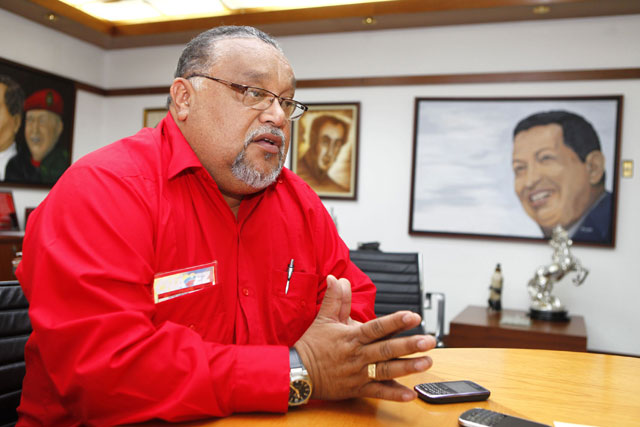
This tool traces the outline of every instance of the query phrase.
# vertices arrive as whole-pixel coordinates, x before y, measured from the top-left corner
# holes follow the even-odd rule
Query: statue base
[[[567,322],[570,320],[567,310],[558,311],[542,310],[538,310],[531,307],[529,313],[530,318],[535,319],[548,321],[561,322]]]

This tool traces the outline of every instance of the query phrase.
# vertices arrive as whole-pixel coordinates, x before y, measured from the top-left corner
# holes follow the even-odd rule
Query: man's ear
[[[591,185],[595,185],[599,184],[604,174],[605,170],[605,160],[604,156],[600,150],[594,150],[587,155],[585,162],[589,176],[589,181]]]
[[[190,109],[190,102],[193,88],[185,78],[176,78],[173,82],[170,88],[170,93],[178,120],[183,121],[187,119]]]

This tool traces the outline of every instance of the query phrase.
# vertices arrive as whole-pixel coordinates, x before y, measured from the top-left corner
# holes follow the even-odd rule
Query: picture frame
[[[145,108],[143,118],[143,127],[156,127],[159,122],[167,115],[168,109],[166,108]]]
[[[586,96],[494,98],[415,98],[413,160],[409,222],[409,234],[434,236],[547,242],[553,225],[564,225],[575,244],[608,247],[615,247],[615,237],[623,95],[618,95]],[[571,141],[582,141],[581,155],[570,147]],[[597,141],[600,145],[599,153],[586,141]]]
[[[341,102],[339,103],[325,103],[305,104],[310,108],[299,120],[293,122],[291,148],[291,165],[292,171],[302,178],[323,199],[357,200],[357,176],[360,112],[360,102]]]
[[[70,165],[72,156],[76,95],[76,83],[68,79],[40,70],[0,58],[0,100],[10,112],[2,119],[11,127],[12,131],[4,141],[0,141],[0,186],[39,188],[50,188]]]

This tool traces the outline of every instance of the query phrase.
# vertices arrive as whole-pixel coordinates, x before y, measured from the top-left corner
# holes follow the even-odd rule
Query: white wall
[[[361,120],[358,201],[326,202],[337,214],[340,234],[351,248],[361,241],[380,241],[384,250],[421,251],[424,257],[426,287],[430,290],[447,293],[447,322],[469,304],[484,305],[488,296],[488,281],[496,262],[502,263],[505,280],[503,306],[527,309],[526,283],[537,266],[550,262],[551,249],[545,244],[408,236],[414,98],[430,96],[512,96],[624,94],[624,108],[621,159],[638,159],[639,153],[640,80],[614,81],[449,85],[298,90],[296,98],[304,102],[353,101],[361,102]],[[622,17],[474,25],[356,33],[287,37],[279,39],[299,79],[374,76],[640,67],[640,15]],[[639,227],[631,217],[640,204],[638,178],[619,180],[617,248],[613,249],[574,247],[574,254],[592,271],[584,285],[577,289],[568,282],[556,285],[556,293],[568,306],[572,313],[585,315],[589,336],[588,349],[640,355],[640,338],[633,328],[639,326],[637,302],[640,298]],[[8,59],[108,88],[169,85],[181,46],[102,51],[0,10],[0,25],[10,24],[14,34],[20,34],[18,48],[0,39],[0,52]],[[139,129],[144,108],[164,106],[164,95],[102,98],[81,91],[78,96],[73,159]],[[43,39],[50,40],[62,56],[28,54]],[[14,191],[19,211],[40,196],[40,192]]]

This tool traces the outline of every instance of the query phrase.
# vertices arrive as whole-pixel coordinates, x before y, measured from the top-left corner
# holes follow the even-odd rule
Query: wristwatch
[[[290,381],[289,406],[299,406],[307,403],[311,395],[312,389],[312,384],[308,373],[301,360],[298,353],[294,348],[289,348],[290,368]]]

